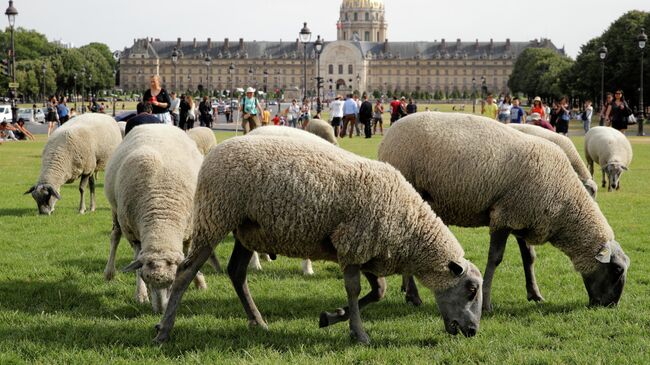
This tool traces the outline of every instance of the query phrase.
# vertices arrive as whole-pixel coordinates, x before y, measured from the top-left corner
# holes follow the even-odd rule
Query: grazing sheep
[[[123,121],[116,122],[118,123],[116,124],[119,126],[122,136],[123,139],[125,135],[125,131],[127,123],[128,122]]]
[[[198,148],[200,152],[203,156],[207,155],[211,148],[217,145],[217,141],[214,132],[210,128],[204,127],[191,128],[187,133],[190,138],[195,141]]]
[[[311,119],[306,126],[305,129],[308,132],[316,135],[324,139],[334,145],[339,145],[336,136],[335,136],[333,127],[327,122],[319,119]]]
[[[572,141],[567,137],[538,126],[532,125],[511,123],[507,125],[526,134],[543,138],[559,146],[567,156],[570,162],[572,167],[578,176],[580,180],[591,197],[595,199],[598,188],[587,168],[583,162]]]
[[[333,143],[328,139],[330,137],[328,133],[324,133],[322,128],[316,127],[320,124],[317,122],[310,132],[304,131],[299,129],[287,127],[267,126],[256,128],[247,135],[280,136],[294,138],[317,143],[330,143],[337,145],[336,140],[334,136],[332,127],[329,125],[326,126],[332,131],[331,136],[335,142]],[[309,259],[304,259],[301,264],[304,275],[313,275],[314,273],[311,260]],[[250,267],[255,270],[262,270],[258,253],[254,252],[250,263]],[[271,259],[264,253],[264,257],[267,261]],[[309,123],[316,121],[323,122],[319,120],[311,120]]]
[[[602,187],[606,187],[606,175],[609,181],[608,192],[620,189],[620,178],[623,172],[628,170],[628,167],[632,161],[633,153],[631,145],[625,135],[619,131],[608,127],[593,127],[585,136],[585,153],[590,172],[593,177],[594,170],[594,162],[598,163],[601,167],[602,175]]]
[[[484,310],[491,310],[491,284],[495,269],[501,261],[508,235],[512,234],[517,237],[524,263],[528,300],[542,300],[533,271],[534,253],[527,247],[548,241],[569,256],[576,270],[581,273],[592,305],[613,305],[619,301],[624,287],[629,260],[615,239],[612,230],[597,205],[582,186],[564,153],[553,144],[540,138],[525,135],[487,118],[463,114],[439,113],[419,113],[404,118],[390,129],[379,147],[379,159],[391,164],[403,173],[446,224],[468,227],[490,226],[490,248],[484,282]],[[407,290],[407,294],[417,297],[415,293]]]
[[[249,293],[246,280],[246,267],[254,251],[269,252],[294,257],[308,257],[338,262],[343,270],[349,307],[322,314],[320,324],[324,326],[349,318],[351,333],[360,342],[367,343],[369,339],[362,326],[358,310],[384,296],[385,282],[377,277],[400,273],[413,274],[434,292],[448,332],[455,334],[460,330],[466,336],[473,336],[478,329],[481,315],[480,272],[464,256],[463,250],[453,235],[416,192],[396,170],[387,164],[366,159],[327,144],[317,144],[286,137],[246,136],[231,139],[217,146],[206,158],[201,170],[195,198],[193,244],[186,260],[180,265],[173,285],[168,308],[158,328],[157,342],[166,341],[173,325],[180,298],[197,271],[218,243],[230,232],[234,233],[236,244],[227,270],[248,317],[250,326],[267,328]],[[371,283],[372,292],[358,301],[361,271]],[[358,190],[359,185],[382,186],[382,189]],[[285,155],[282,159],[276,158],[281,152]],[[238,189],[223,189],[234,185]]]
[[[31,194],[37,204],[39,213],[48,215],[52,213],[57,200],[61,199],[60,188],[63,184],[74,182],[77,178],[81,177],[79,188],[80,196],[79,214],[85,213],[85,186],[90,185],[90,210],[95,211],[95,187],[96,173],[104,169],[114,150],[120,143],[122,139],[119,128],[113,119],[107,115],[95,113],[89,113],[73,118],[55,131],[49,138],[42,155],[42,164],[38,182],[24,194]]]
[[[157,313],[164,311],[167,305],[168,289],[172,282],[178,265],[185,257],[184,252],[189,247],[192,228],[192,206],[198,174],[203,159],[194,142],[180,129],[166,125],[143,125],[132,130],[115,152],[106,169],[105,194],[112,207],[113,226],[111,237],[109,258],[104,273],[106,280],[111,280],[115,274],[115,256],[122,233],[134,248],[135,260],[123,271],[136,271],[136,300],[141,303],[148,301],[146,282],[150,289],[153,309]],[[197,275],[195,282],[198,288],[206,288],[203,275]]]

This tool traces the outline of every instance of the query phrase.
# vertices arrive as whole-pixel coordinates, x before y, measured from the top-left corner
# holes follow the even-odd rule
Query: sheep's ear
[[[462,264],[452,261],[450,261],[448,265],[449,270],[457,277],[462,277],[465,273],[466,269]]]
[[[601,249],[600,251],[595,257],[596,260],[604,264],[607,264],[611,262],[611,250],[609,246],[610,245],[604,245]]]
[[[28,190],[23,194],[25,195],[30,194],[34,191],[36,190],[36,185],[33,186]]]
[[[127,266],[121,269],[121,270],[123,273],[135,271],[139,269],[143,266],[143,263],[138,260],[136,260],[132,262]]]
[[[625,166],[621,166],[622,169],[626,171],[628,171],[628,168]]]
[[[47,189],[50,194],[55,196],[58,200],[61,200],[61,196],[60,195],[53,186],[49,185],[47,185]]]

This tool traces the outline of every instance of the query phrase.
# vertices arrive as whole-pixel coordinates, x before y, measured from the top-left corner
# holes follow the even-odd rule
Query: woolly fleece
[[[207,155],[211,148],[217,145],[217,141],[214,132],[210,128],[204,127],[196,127],[198,128],[193,128],[188,131],[187,134],[192,140],[194,140],[200,152],[203,156]]]

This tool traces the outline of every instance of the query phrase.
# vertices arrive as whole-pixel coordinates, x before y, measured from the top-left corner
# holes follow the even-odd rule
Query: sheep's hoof
[[[354,340],[363,345],[369,345],[370,343],[370,339],[368,335],[364,331],[360,331],[356,332],[351,330],[350,333],[350,337]]]
[[[249,327],[251,330],[254,329],[260,329],[266,331],[268,331],[268,325],[262,321],[263,322],[259,322],[256,320],[249,320]]]
[[[79,214],[84,215],[85,213],[85,209],[80,209],[79,212]]]
[[[416,307],[422,305],[422,301],[420,297],[416,295],[408,295],[408,293],[405,297],[406,302],[407,304],[411,304]]]
[[[104,272],[104,277],[106,281],[110,281],[114,279],[116,271],[115,268],[110,269],[106,268]]]
[[[538,293],[529,293],[527,296],[528,301],[540,302],[544,302],[546,300]]]
[[[169,337],[168,333],[165,331],[163,331],[162,325],[159,323],[155,325],[155,329],[157,333],[156,337],[152,341],[157,344],[162,344],[168,341]]]
[[[149,301],[149,299],[147,294],[146,292],[144,293],[136,293],[135,298],[136,301],[141,304],[148,303]]]

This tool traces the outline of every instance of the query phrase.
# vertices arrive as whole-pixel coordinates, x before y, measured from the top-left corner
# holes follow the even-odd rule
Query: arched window
[[[334,72],[334,67],[333,65],[329,65],[328,68],[328,72],[329,74],[333,74]]]
[[[349,75],[353,74],[353,65],[348,65],[348,74],[351,74]]]

